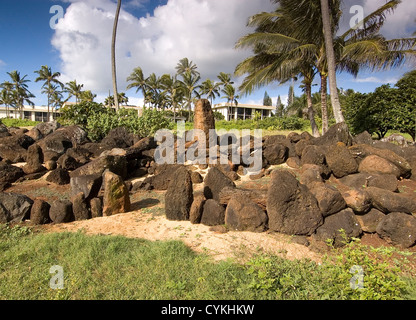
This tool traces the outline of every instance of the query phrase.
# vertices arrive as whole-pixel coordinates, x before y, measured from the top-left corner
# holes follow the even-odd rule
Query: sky
[[[123,0],[118,29],[116,50],[117,64],[118,90],[127,93],[131,105],[143,105],[142,96],[133,89],[127,90],[127,78],[135,67],[141,66],[146,76],[153,72],[158,76],[175,73],[175,67],[181,58],[186,57],[197,65],[203,81],[208,78],[215,80],[220,71],[233,74],[237,64],[250,55],[250,50],[234,50],[235,44],[240,37],[254,31],[246,26],[249,17],[262,11],[272,11],[275,5],[268,0]],[[17,70],[30,80],[29,89],[37,97],[32,100],[37,105],[45,105],[47,98],[41,91],[41,83],[34,82],[37,76],[34,71],[46,65],[61,73],[60,80],[65,83],[75,79],[84,85],[84,90],[91,90],[98,95],[96,100],[102,103],[112,89],[111,66],[111,36],[117,0],[0,0],[0,83],[9,79],[7,72]],[[356,78],[344,73],[337,75],[338,87],[369,93],[382,84],[389,83],[393,85],[407,72],[416,67],[410,63],[400,68],[383,72],[362,71]],[[416,0],[403,0],[395,12],[388,16],[381,33],[389,39],[411,36],[416,29],[415,16]],[[239,103],[262,104],[265,90],[271,97],[275,106],[279,94],[284,104],[286,102],[289,85],[275,83],[258,90],[249,96],[240,96]],[[356,13],[349,10],[355,5],[362,6],[365,15],[384,4],[387,0],[344,0],[341,30],[346,29]],[[300,83],[295,83],[295,94],[301,95]],[[317,76],[313,89],[319,91],[319,80]],[[244,78],[233,77],[236,87]],[[225,102],[226,100],[218,98],[213,103]]]

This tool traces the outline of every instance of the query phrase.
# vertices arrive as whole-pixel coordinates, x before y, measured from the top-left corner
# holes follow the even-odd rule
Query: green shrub
[[[86,128],[89,118],[94,114],[104,114],[112,111],[106,107],[102,104],[94,102],[82,102],[74,105],[69,105],[64,107],[60,109],[61,116],[57,121],[63,125],[78,125],[82,127]]]
[[[8,127],[23,127],[36,126],[40,122],[23,119],[6,118],[2,118],[1,120],[1,124],[2,123]]]

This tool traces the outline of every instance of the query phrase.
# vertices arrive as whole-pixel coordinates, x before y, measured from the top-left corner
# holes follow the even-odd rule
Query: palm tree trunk
[[[113,28],[112,45],[111,49],[112,61],[112,75],[113,83],[114,99],[115,105],[117,112],[119,109],[118,92],[117,88],[116,67],[115,46],[116,42],[116,38],[118,22],[121,5],[121,0],[118,0],[117,8],[115,16],[114,24]]]
[[[331,20],[329,10],[329,5],[328,0],[321,0],[321,6],[323,25],[325,40],[325,44],[327,57],[328,69],[329,80],[331,99],[332,106],[336,123],[340,123],[345,121],[342,112],[339,100],[337,85],[336,76],[336,70],[335,55],[333,47],[333,33],[331,25]]]
[[[321,101],[322,121],[322,134],[325,134],[328,130],[328,119],[327,100],[327,75],[323,73],[321,73]]]
[[[307,84],[305,85],[306,89],[306,94],[308,110],[308,116],[311,124],[312,134],[314,137],[318,137],[320,136],[318,127],[316,124],[314,117],[314,113],[312,99],[312,93],[311,84]]]

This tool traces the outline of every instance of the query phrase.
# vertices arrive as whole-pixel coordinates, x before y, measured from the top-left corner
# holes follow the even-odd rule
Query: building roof
[[[221,104],[217,104],[212,107],[213,110],[220,109],[228,107],[234,107],[250,109],[269,110],[275,111],[273,110],[277,109],[273,106],[254,105],[248,104],[241,104],[239,103],[238,105],[227,103],[219,103]]]

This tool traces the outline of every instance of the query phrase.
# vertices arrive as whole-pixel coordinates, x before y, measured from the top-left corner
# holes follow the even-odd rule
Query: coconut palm
[[[46,65],[42,66],[40,70],[34,72],[38,74],[38,76],[35,80],[35,82],[44,81],[43,88],[46,90],[43,92],[47,93],[48,100],[47,107],[48,107],[47,116],[48,122],[50,118],[49,112],[50,114],[50,103],[51,93],[53,92],[52,87],[54,84],[59,85],[63,90],[64,86],[57,78],[59,78],[61,74],[58,72],[52,72],[51,68]]]
[[[174,118],[175,123],[176,121],[176,111],[183,98],[185,91],[183,83],[179,80],[178,80],[176,76],[172,76],[168,74],[162,76],[160,81],[161,87],[169,105],[173,108]]]
[[[269,13],[261,13],[250,18],[249,25],[257,27],[255,32],[238,40],[237,47],[253,47],[255,55],[240,63],[236,70],[237,74],[250,73],[239,89],[247,94],[257,87],[276,81],[283,83],[299,71],[297,63],[302,64],[307,61],[315,66],[321,77],[321,101],[323,121],[324,125],[327,120],[326,109],[328,66],[324,35],[322,31],[321,7],[316,1],[310,0],[293,1],[289,0],[274,0],[280,5],[276,11]],[[366,67],[376,69],[381,69],[402,64],[409,55],[411,55],[415,44],[414,39],[398,39],[387,41],[377,33],[385,21],[386,14],[397,6],[401,1],[393,0],[387,3],[366,17],[363,22],[364,27],[363,31],[352,28],[343,35],[334,39],[336,66],[339,71],[347,71],[356,76],[360,68]],[[337,31],[341,14],[339,0],[332,0],[330,13],[334,31]],[[337,115],[338,121],[342,120],[342,113]]]
[[[12,101],[11,106],[12,106],[20,110],[20,118],[23,119],[23,108],[25,102],[31,105],[35,105],[30,99],[35,97],[28,89],[27,83],[31,80],[26,79],[27,75],[21,77],[18,71],[14,70],[14,71],[6,73],[10,76],[12,85],[13,85],[11,93]]]
[[[137,94],[140,90],[141,91],[145,99],[144,105],[145,103],[146,105],[146,96],[148,96],[147,92],[148,92],[149,89],[148,84],[145,77],[144,76],[143,71],[140,67],[136,67],[127,79],[128,82],[132,82],[127,86],[127,89],[136,88],[136,92]]]
[[[227,99],[227,103],[228,105],[227,110],[228,108],[228,113],[230,116],[230,106],[232,109],[233,105],[238,106],[238,100],[240,97],[236,93],[235,87],[230,84],[228,84],[220,91],[225,94],[222,98],[221,96],[222,99]]]
[[[189,61],[189,59],[185,57],[186,58],[181,59],[175,68],[177,72],[177,74],[182,75],[189,73],[193,76],[195,77],[200,76],[200,74],[197,70],[197,67],[195,63],[192,62],[194,61]]]
[[[1,104],[5,105],[6,109],[6,116],[8,119],[9,115],[9,109],[13,102],[12,92],[13,88],[13,84],[8,81],[4,81],[0,86],[2,89],[0,92],[0,104]]]
[[[207,96],[207,99],[209,99],[211,103],[212,106],[213,102],[213,99],[220,96],[220,83],[215,82],[211,81],[213,80],[207,79],[202,83],[200,91],[201,93],[202,94]]]
[[[76,80],[66,83],[64,90],[67,94],[68,92],[68,96],[67,100],[68,100],[73,97],[75,97],[75,101],[77,105],[80,101],[83,85],[84,84],[77,84]]]
[[[116,68],[116,55],[115,51],[116,39],[118,23],[121,6],[121,0],[118,0],[117,5],[114,22],[113,29],[112,39],[111,50],[112,75],[112,76],[115,106],[117,111],[119,110],[119,106],[118,93],[117,87]]]
[[[190,70],[189,72],[185,72],[182,76],[183,80],[182,81],[185,93],[184,96],[187,107],[189,112],[188,121],[192,121],[191,120],[192,103],[193,103],[195,98],[200,98],[199,90],[201,86],[198,84],[201,78],[199,74],[193,74]]]

